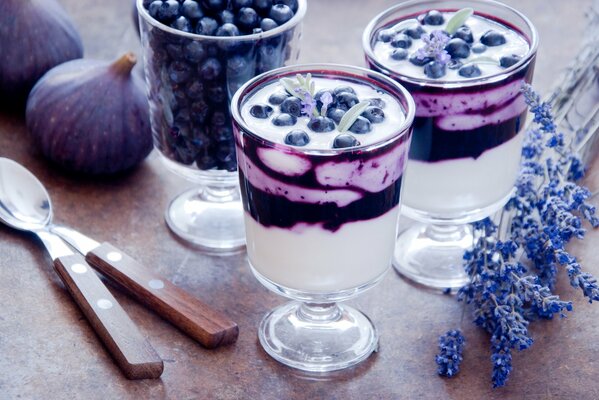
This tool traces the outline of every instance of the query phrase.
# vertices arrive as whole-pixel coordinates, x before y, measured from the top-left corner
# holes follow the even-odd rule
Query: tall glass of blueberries
[[[181,238],[210,250],[233,250],[244,246],[243,212],[239,197],[235,148],[229,107],[231,98],[237,89],[254,76],[297,60],[301,26],[307,7],[306,0],[136,0],[139,19],[154,143],[168,169],[200,185],[175,197],[167,208],[165,217],[169,228]]]

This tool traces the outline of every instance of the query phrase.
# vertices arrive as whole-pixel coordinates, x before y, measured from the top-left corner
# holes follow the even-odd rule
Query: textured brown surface
[[[162,379],[132,382],[123,377],[60,282],[41,246],[31,237],[0,226],[0,399],[78,399],[289,399],[449,398],[454,399],[512,398],[543,399],[556,398],[599,399],[599,307],[589,304],[562,279],[561,288],[565,298],[574,299],[575,311],[566,320],[536,323],[532,330],[536,341],[530,350],[513,356],[515,369],[506,388],[492,391],[490,387],[490,367],[487,335],[472,326],[467,313],[462,322],[462,306],[450,297],[428,292],[405,283],[392,270],[378,287],[351,302],[372,317],[381,332],[380,351],[354,369],[325,376],[307,376],[274,362],[260,348],[255,331],[263,313],[285,300],[265,290],[251,275],[244,254],[225,257],[208,256],[174,239],[163,222],[163,212],[170,198],[188,185],[165,171],[154,153],[140,168],[123,177],[108,181],[75,178],[60,172],[45,162],[28,138],[21,117],[0,113],[0,155],[18,160],[39,177],[51,193],[57,219],[101,241],[108,241],[224,312],[240,325],[240,337],[235,345],[208,351],[117,290],[114,294],[166,362]],[[360,38],[363,27],[375,14],[396,2],[391,0],[310,0],[306,19],[301,62],[326,61],[362,65]],[[525,12],[538,27],[542,39],[535,78],[538,89],[546,91],[575,50],[584,25],[583,13],[591,0],[511,0],[507,2]],[[128,50],[138,51],[138,42],[132,27],[128,0],[61,0],[81,31],[88,57],[112,59]],[[451,380],[437,378],[433,360],[438,334],[461,324],[469,341],[461,375]],[[587,240],[573,249],[589,272],[599,275],[597,248],[599,231],[590,232]],[[595,175],[592,184],[599,185],[599,176]]]

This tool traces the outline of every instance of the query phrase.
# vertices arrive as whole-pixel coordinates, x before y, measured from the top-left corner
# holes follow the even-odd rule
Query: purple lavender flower
[[[307,116],[311,118],[313,114],[316,107],[316,101],[313,97],[310,92],[302,88],[296,88],[295,91],[298,94],[304,99],[300,98],[302,106],[301,112]]]
[[[320,100],[322,104],[321,111],[321,116],[326,116],[328,108],[329,105],[333,102],[333,98],[330,92],[326,91],[321,95]]]
[[[442,64],[446,64],[451,58],[445,48],[450,38],[444,31],[436,30],[428,34],[422,34],[421,39],[425,42],[425,46],[418,49],[416,53],[416,57],[421,60],[428,58],[432,58]]]

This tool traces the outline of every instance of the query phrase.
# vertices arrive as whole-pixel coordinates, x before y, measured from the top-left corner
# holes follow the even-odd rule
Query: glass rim
[[[143,0],[136,0],[136,5],[139,17],[144,19],[146,22],[155,27],[171,34],[198,40],[198,39],[222,42],[237,41],[255,41],[259,39],[266,39],[286,31],[296,26],[302,21],[307,9],[307,0],[298,0],[298,10],[290,20],[274,29],[259,33],[246,35],[228,36],[216,36],[204,35],[178,30],[162,23],[150,16],[148,12],[143,5]]]
[[[398,82],[379,72],[356,66],[331,63],[310,63],[293,65],[282,67],[265,72],[251,79],[238,89],[231,100],[231,115],[235,123],[239,125],[247,134],[271,147],[282,147],[309,155],[336,155],[358,151],[367,151],[385,146],[406,136],[412,126],[415,115],[416,106],[412,97],[406,88]],[[320,72],[324,74],[327,70],[332,72],[349,71],[355,78],[364,79],[364,75],[358,74],[369,74],[381,80],[396,92],[390,94],[395,97],[402,96],[399,100],[401,107],[405,109],[405,118],[402,124],[394,131],[398,134],[370,144],[336,149],[309,149],[276,142],[255,134],[242,117],[240,111],[241,103],[249,92],[264,82],[274,81],[273,77],[283,74],[287,76],[298,73],[313,73]],[[405,106],[401,99],[405,100]],[[390,92],[389,88],[384,91]]]
[[[405,75],[392,70],[389,66],[385,65],[376,58],[371,42],[371,38],[380,22],[387,17],[396,14],[398,10],[428,2],[434,0],[409,0],[393,6],[383,11],[377,15],[369,22],[362,35],[362,46],[368,61],[372,63],[382,71],[384,71],[394,78],[400,79],[412,84],[423,85],[431,87],[469,87],[484,83],[491,83],[499,81],[512,74],[526,67],[531,60],[535,58],[539,40],[536,28],[529,18],[514,8],[498,1],[494,0],[480,0],[480,3],[485,3],[505,9],[522,19],[531,32],[528,52],[525,56],[515,64],[502,71],[480,77],[468,78],[456,80],[434,80],[427,78],[416,78]],[[449,0],[445,2],[439,2],[446,8],[452,8]]]

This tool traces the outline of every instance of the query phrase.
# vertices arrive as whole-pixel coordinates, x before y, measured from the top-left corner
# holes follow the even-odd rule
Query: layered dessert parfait
[[[240,183],[244,207],[248,257],[256,274],[274,285],[302,293],[333,293],[357,288],[376,281],[390,266],[395,239],[403,172],[406,164],[410,139],[413,104],[404,89],[378,74],[355,68],[335,66],[305,67],[296,76],[295,69],[285,68],[258,78],[239,92],[233,102],[234,129],[236,136]]]
[[[236,171],[235,149],[229,107],[231,95],[244,83],[258,74],[281,66],[296,59],[298,54],[299,25],[307,8],[304,0],[138,0],[144,54],[146,78],[148,82],[154,144],[167,159],[199,171]]]
[[[364,45],[370,67],[387,73],[407,87],[416,102],[416,115],[405,185],[404,204],[407,215],[420,219],[460,219],[467,215],[486,216],[503,205],[512,191],[519,168],[526,108],[520,89],[523,83],[529,83],[532,78],[537,44],[534,29],[526,17],[493,1],[473,2],[459,1],[453,2],[417,1],[405,3],[389,10],[372,22],[364,36]],[[513,11],[514,16],[504,9]]]

